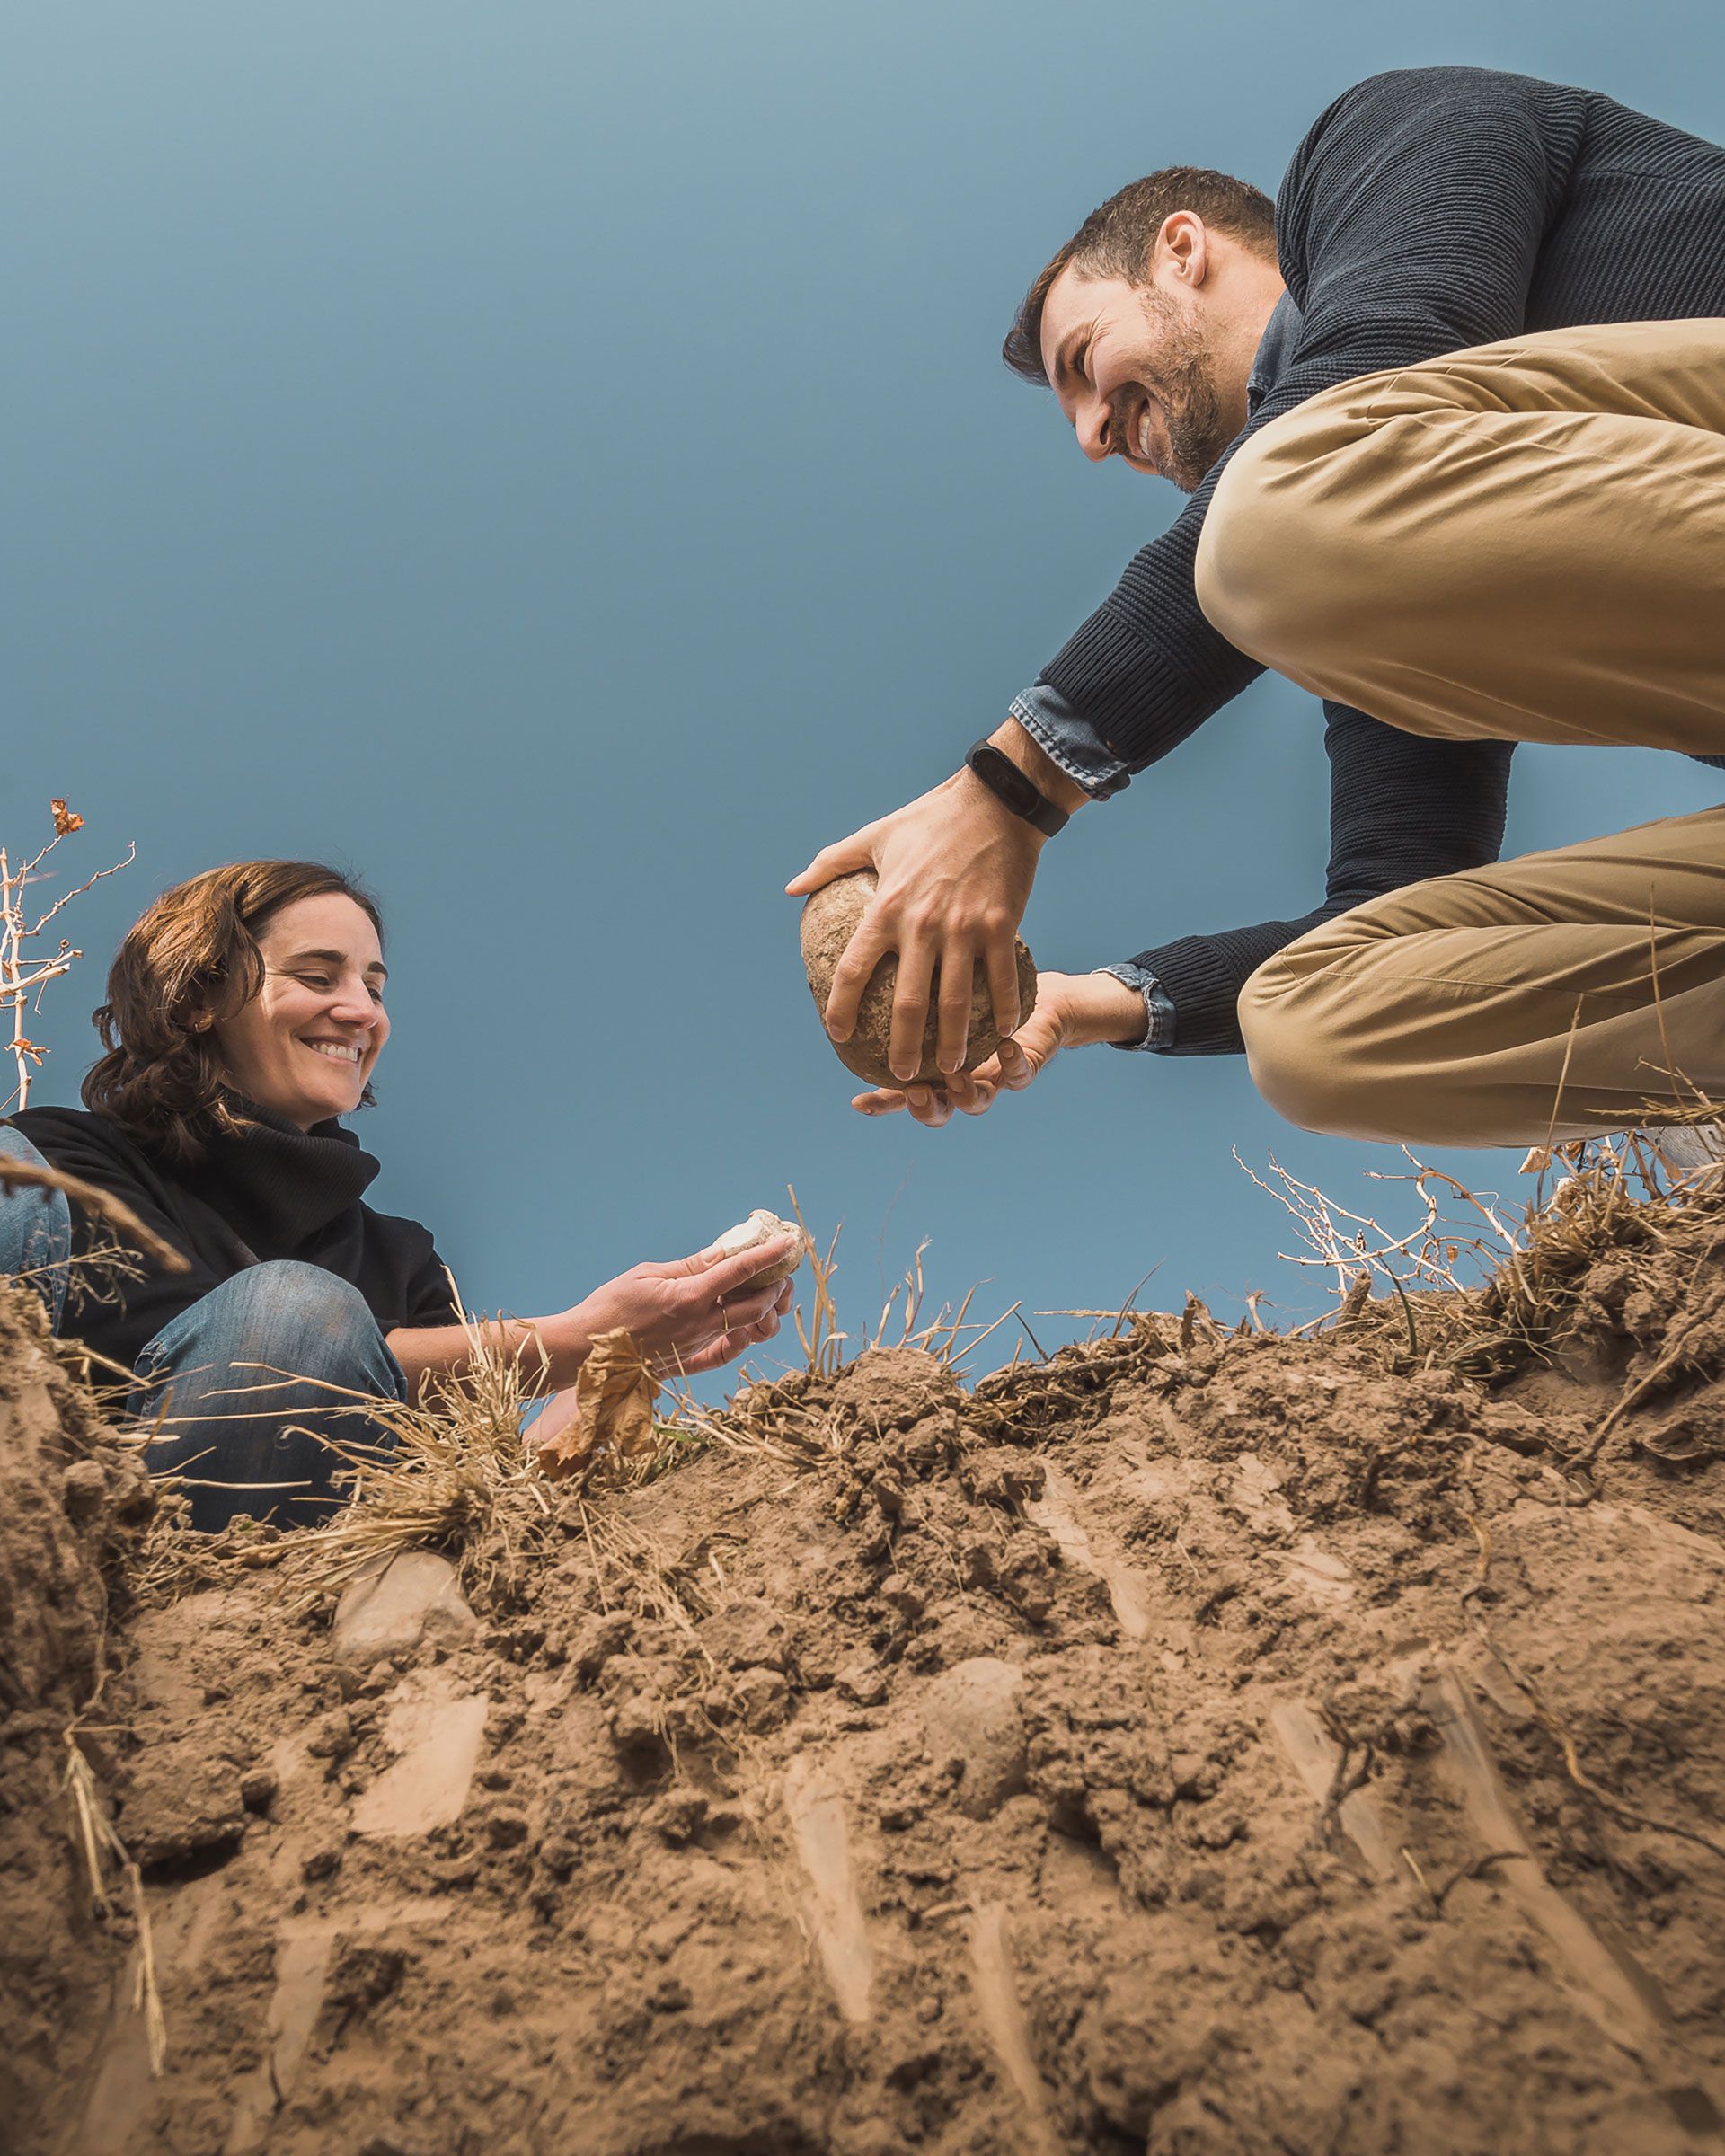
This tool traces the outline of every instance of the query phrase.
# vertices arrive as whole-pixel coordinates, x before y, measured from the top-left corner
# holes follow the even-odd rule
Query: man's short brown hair
[[[1061,272],[1071,263],[1092,276],[1119,278],[1134,286],[1147,284],[1155,239],[1166,218],[1185,210],[1259,253],[1274,260],[1276,250],[1274,207],[1269,198],[1250,184],[1223,173],[1201,168],[1172,167],[1156,172],[1125,187],[1095,210],[1039,273],[1020,306],[1003,347],[1003,358],[1014,374],[1041,386],[1049,386],[1040,351],[1042,316],[1048,291]]]

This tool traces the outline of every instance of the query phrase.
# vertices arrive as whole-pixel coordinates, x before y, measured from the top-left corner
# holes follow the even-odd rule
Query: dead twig
[[[90,876],[31,922],[22,898],[27,885],[39,880],[42,862],[60,842],[83,827],[84,818],[69,811],[63,799],[50,801],[54,835],[34,856],[13,869],[5,848],[0,848],[0,1009],[10,1009],[13,1022],[12,1038],[4,1046],[13,1059],[16,1083],[0,1109],[27,1108],[33,1074],[48,1052],[45,1047],[25,1037],[24,1016],[31,1005],[40,1012],[41,994],[49,982],[64,976],[84,954],[63,938],[51,959],[27,959],[22,947],[40,934],[66,906],[101,880],[129,864],[136,854],[135,843],[122,860]]]
[[[102,1216],[146,1257],[169,1272],[182,1273],[190,1269],[189,1261],[173,1246],[152,1231],[126,1203],[83,1179],[50,1166],[30,1163],[0,1153],[0,1186],[9,1194],[20,1187],[58,1189],[83,1207]]]

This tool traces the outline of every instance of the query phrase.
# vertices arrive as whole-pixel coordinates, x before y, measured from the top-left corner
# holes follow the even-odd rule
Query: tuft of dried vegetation
[[[1617,1331],[1644,1272],[1673,1320],[1657,1355],[1642,1358],[1590,1445],[1562,1462],[1583,1498],[1592,1491],[1584,1471],[1627,1415],[1684,1376],[1725,1365],[1725,1281],[1702,1283],[1708,1264],[1725,1248],[1725,1162],[1675,1173],[1641,1136],[1541,1148],[1526,1165],[1537,1179],[1531,1201],[1513,1207],[1409,1156],[1408,1172],[1375,1178],[1416,1194],[1419,1217],[1400,1234],[1269,1162],[1270,1179],[1252,1176],[1298,1223],[1304,1250],[1283,1255],[1331,1275],[1331,1308],[1277,1337],[1254,1297],[1232,1332],[1193,1294],[1180,1311],[1060,1312],[1097,1321],[1089,1338],[1044,1354],[1015,1304],[987,1326],[968,1319],[972,1298],[926,1319],[922,1245],[857,1348],[912,1348],[951,1366],[1013,1318],[1034,1350],[978,1381],[957,1410],[973,1440],[1024,1444],[1044,1430],[1101,1416],[1119,1381],[1165,1380],[1246,1336],[1339,1345],[1389,1375],[1444,1370],[1492,1387],[1551,1356],[1579,1323]],[[823,1248],[809,1237],[813,1293],[794,1315],[803,1365],[769,1377],[745,1367],[730,1399],[709,1406],[683,1386],[668,1387],[661,1413],[632,1394],[625,1436],[588,1446],[576,1463],[541,1459],[521,1426],[544,1388],[529,1360],[500,1347],[497,1330],[470,1319],[473,1362],[464,1380],[432,1383],[416,1405],[350,1397],[348,1409],[388,1429],[393,1449],[339,1446],[348,1465],[349,1500],[324,1526],[285,1533],[241,1519],[217,1539],[190,1535],[167,1505],[144,1586],[168,1594],[217,1577],[226,1565],[277,1568],[295,1608],[323,1604],[369,1565],[410,1547],[438,1550],[456,1562],[464,1591],[502,1609],[518,1601],[533,1563],[583,1542],[595,1561],[653,1579],[680,1609],[703,1592],[693,1578],[685,1595],[654,1551],[620,1544],[606,1496],[652,1481],[708,1449],[770,1459],[792,1476],[844,1462],[858,1427],[834,1401],[850,1337],[838,1324],[836,1232]],[[628,1360],[619,1350],[593,1378],[591,1427],[600,1430],[606,1387]],[[1666,1457],[1705,1456],[1710,1440],[1676,1435]]]
[[[415,1403],[348,1394],[347,1412],[381,1427],[393,1441],[387,1452],[365,1444],[335,1445],[348,1466],[349,1501],[326,1524],[283,1536],[283,1583],[295,1607],[309,1607],[339,1591],[368,1566],[412,1547],[447,1553],[457,1565],[464,1588],[507,1604],[526,1559],[553,1542],[558,1503],[522,1436],[523,1415],[544,1395],[543,1374],[524,1356],[503,1346],[501,1330],[470,1317],[465,1322],[472,1352],[462,1378],[428,1378]],[[285,1373],[270,1373],[278,1382],[292,1382]]]
[[[1305,1251],[1279,1253],[1287,1262],[1331,1272],[1336,1305],[1294,1334],[1328,1332],[1382,1353],[1386,1370],[1444,1367],[1492,1384],[1544,1356],[1551,1342],[1576,1315],[1592,1268],[1609,1252],[1659,1249],[1711,1256],[1725,1215],[1725,1163],[1713,1161],[1685,1173],[1674,1173],[1642,1134],[1534,1149],[1522,1168],[1537,1178],[1532,1200],[1517,1207],[1475,1193],[1447,1174],[1423,1165],[1404,1147],[1410,1172],[1369,1178],[1417,1191],[1421,1216],[1401,1236],[1290,1175],[1270,1158],[1271,1182],[1244,1168],[1251,1180],[1279,1202],[1298,1224]],[[1719,1111],[1708,1108],[1683,1120],[1711,1127]]]
[[[167,2069],[168,2037],[156,1970],[153,1930],[140,1869],[110,1819],[93,1774],[81,1747],[75,1724],[63,1734],[67,1755],[64,1780],[71,1812],[75,1841],[82,1856],[93,1913],[105,1920],[113,1911],[104,1879],[105,1866],[111,1861],[119,1869],[126,1886],[128,1909],[136,1931],[131,2009],[143,2019],[151,2079],[159,2080]]]

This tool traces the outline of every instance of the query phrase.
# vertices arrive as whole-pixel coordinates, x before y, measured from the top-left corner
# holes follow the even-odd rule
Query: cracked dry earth
[[[145,1876],[169,2039],[165,2073],[152,2080],[119,1918],[98,1928],[49,1803],[62,1716],[10,1728],[4,2065],[21,2156],[871,2156],[1152,2152],[1154,2156],[1668,2156],[1725,2149],[1725,1474],[1710,1443],[1607,1448],[1589,1502],[1557,1468],[1658,1340],[1627,1325],[1597,1296],[1567,1359],[1498,1391],[1335,1343],[1177,1336],[1172,1320],[964,1392],[944,1365],[908,1348],[871,1351],[834,1380],[784,1380],[752,1404],[828,1433],[836,1448],[806,1470],[773,1453],[710,1450],[648,1486],[565,1510],[559,1546],[467,1607],[446,1583],[437,1621],[388,1655],[365,1638],[333,1662],[328,1616],[287,1616],[267,1565],[133,1618],[88,1745]],[[1706,1371],[1645,1409],[1662,1429],[1719,1430]]]

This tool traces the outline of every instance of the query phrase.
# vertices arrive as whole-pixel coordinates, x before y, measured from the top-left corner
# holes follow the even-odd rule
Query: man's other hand
[[[839,876],[871,868],[879,878],[877,890],[836,969],[825,1017],[830,1038],[845,1041],[854,1029],[861,996],[881,958],[896,951],[898,967],[887,1058],[895,1074],[908,1079],[918,1070],[935,968],[941,975],[936,1060],[943,1073],[960,1074],[968,1037],[974,964],[982,962],[999,1032],[1014,1032],[1020,1017],[1013,941],[1030,895],[1043,837],[964,768],[928,793],[819,853],[807,869],[786,887],[789,896],[805,897]],[[1068,814],[1089,798],[1050,761],[1016,720],[1007,720],[990,738]]]
[[[853,1098],[852,1107],[866,1116],[881,1117],[905,1109],[927,1128],[940,1128],[957,1109],[973,1117],[986,1113],[1001,1091],[1021,1091],[1028,1087],[1060,1049],[1107,1042],[1130,1043],[1143,1038],[1147,1018],[1142,994],[1110,974],[1076,976],[1042,973],[1038,981],[1038,1001],[1030,1019],[974,1072],[951,1074],[939,1087],[924,1084],[865,1091]]]

